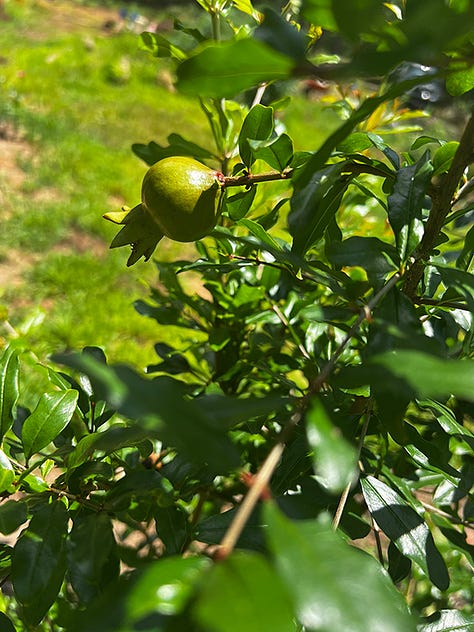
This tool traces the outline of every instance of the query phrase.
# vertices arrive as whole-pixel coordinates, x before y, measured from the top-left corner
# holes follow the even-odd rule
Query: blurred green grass
[[[165,61],[154,59],[139,49],[139,35],[125,30],[115,34],[103,28],[107,10],[74,2],[50,3],[31,0],[6,0],[0,32],[0,129],[19,146],[14,158],[16,174],[0,169],[1,217],[0,246],[0,302],[9,324],[18,332],[25,345],[41,359],[55,351],[92,345],[102,346],[110,360],[142,367],[155,360],[153,344],[171,334],[133,310],[133,301],[148,296],[148,286],[156,280],[155,266],[141,262],[129,270],[125,265],[127,254],[123,249],[111,251],[107,248],[117,228],[102,220],[102,214],[126,204],[132,207],[139,200],[141,180],[146,168],[131,152],[131,143],[155,141],[163,144],[173,131],[205,146],[212,146],[210,133],[198,103],[170,91],[167,81],[169,70]],[[288,129],[301,149],[316,148],[336,122],[334,114],[324,112],[319,106],[296,99],[287,114]],[[193,256],[193,247],[163,241],[155,256],[166,259]],[[185,19],[183,7],[147,13],[157,22],[171,13]],[[111,17],[118,17],[118,6],[107,5]]]

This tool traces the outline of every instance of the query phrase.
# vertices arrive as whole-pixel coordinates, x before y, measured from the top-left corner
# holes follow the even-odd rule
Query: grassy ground
[[[21,334],[40,357],[55,350],[93,344],[103,345],[111,358],[141,366],[153,359],[153,343],[157,337],[156,325],[135,313],[130,303],[147,293],[147,283],[154,278],[154,266],[142,263],[130,270],[125,269],[126,252],[107,250],[115,229],[101,218],[103,212],[139,201],[141,178],[146,168],[130,151],[131,142],[155,139],[163,143],[167,134],[176,129],[200,142],[207,142],[205,123],[194,103],[173,94],[157,80],[158,72],[155,62],[138,49],[137,35],[126,30],[114,34],[103,29],[104,22],[117,19],[117,11],[74,5],[7,1],[0,31],[1,64],[0,69],[0,219],[0,301],[9,324]]]
[[[126,250],[110,251],[107,246],[117,229],[102,219],[104,211],[119,209],[122,204],[134,205],[139,199],[141,179],[146,168],[130,151],[131,143],[153,140],[163,143],[170,132],[177,132],[203,145],[211,143],[206,123],[197,103],[171,92],[167,66],[138,49],[138,36],[126,28],[118,29],[118,10],[69,2],[38,0],[5,0],[0,19],[0,235],[0,302],[5,322],[1,331],[6,338],[16,331],[40,359],[55,351],[95,344],[103,347],[110,359],[144,366],[154,359],[153,344],[167,336],[157,325],[134,312],[132,302],[148,294],[148,286],[155,278],[154,266],[142,262],[126,270]],[[308,110],[303,118],[298,105],[288,117],[292,134],[303,138],[314,147],[328,131]],[[164,241],[158,253],[159,257],[183,257],[183,246]],[[168,8],[148,15],[156,21],[165,21],[174,11]]]

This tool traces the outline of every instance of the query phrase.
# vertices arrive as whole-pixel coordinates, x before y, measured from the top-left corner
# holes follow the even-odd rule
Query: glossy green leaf
[[[300,255],[304,254],[310,247],[318,243],[322,238],[326,229],[339,209],[342,198],[348,187],[351,179],[350,175],[343,175],[343,171],[348,166],[343,161],[313,173],[307,185],[303,188],[296,190],[291,199],[291,209],[288,219],[289,230],[293,238],[293,251]]]
[[[220,44],[207,46],[195,55],[184,61],[178,68],[178,89],[184,93],[206,97],[231,97],[243,91],[254,87],[263,82],[287,79],[290,75],[293,67],[293,61],[287,57],[273,50],[263,43],[250,39],[241,39]]]
[[[247,230],[261,242],[261,246],[264,250],[267,245],[271,252],[277,251],[275,252],[281,251],[281,247],[265,229],[262,225],[255,221],[246,218],[242,218],[244,219],[239,220],[238,224],[245,227]]]
[[[455,154],[459,146],[459,142],[455,141],[450,141],[440,146],[433,155],[432,162],[434,170],[432,175],[433,177],[448,171],[452,163]]]
[[[239,146],[239,153],[242,161],[249,169],[255,160],[249,141],[254,140],[262,141],[270,138],[273,130],[273,108],[264,106],[260,104],[256,104],[248,113],[242,125],[238,140]]]
[[[344,438],[337,427],[333,425],[321,401],[317,399],[312,402],[311,407],[306,416],[306,433],[309,444],[313,451],[313,462],[318,482],[326,489],[333,493],[337,493],[341,491],[353,480],[356,469],[357,456],[355,450]]]
[[[26,420],[22,429],[22,441],[26,458],[29,459],[32,455],[45,447],[58,436],[70,421],[75,411],[78,397],[78,391],[70,389],[65,391],[46,393],[42,395],[34,411]]]
[[[340,242],[334,241],[329,244],[326,249],[326,253],[330,261],[335,265],[339,267],[352,266],[359,266],[366,270],[369,279],[374,283],[382,279],[391,272],[395,272],[398,268],[399,262],[397,251],[389,244],[375,237],[364,237],[354,236]]]
[[[465,614],[459,610],[442,610],[435,613],[429,617],[426,623],[423,623],[418,626],[418,632],[471,632],[474,628],[474,615]]]
[[[68,468],[72,470],[91,458],[95,452],[109,454],[120,449],[137,445],[143,441],[149,436],[149,432],[138,425],[130,427],[119,425],[113,425],[101,432],[87,435],[78,442],[74,450],[71,451],[68,461]]]
[[[0,359],[0,441],[11,427],[13,422],[13,411],[17,401],[19,393],[19,364],[17,351],[9,345],[4,351]]]
[[[140,48],[144,49],[156,57],[161,58],[167,58],[169,57],[178,61],[182,61],[186,58],[186,54],[181,49],[174,45],[162,35],[158,33],[154,33],[145,31],[140,36]]]
[[[275,139],[270,141],[262,142],[250,141],[250,145],[256,157],[257,158],[266,162],[269,166],[278,171],[281,172],[286,168],[293,158],[293,144],[291,138],[286,134],[282,134]]]
[[[446,88],[450,95],[455,96],[459,96],[466,93],[474,88],[474,68],[471,61],[468,59],[465,61],[453,62],[450,67],[446,79]]]
[[[25,501],[8,500],[0,505],[0,533],[7,535],[14,532],[17,529],[27,520],[27,509]]]
[[[400,258],[404,261],[408,258],[418,244],[423,233],[422,212],[428,187],[432,173],[432,167],[429,161],[429,156],[427,152],[418,162],[413,165],[403,167],[397,172],[392,192],[388,199],[388,215],[390,223],[395,235],[395,239]]]
[[[9,459],[3,451],[4,450],[0,450],[0,492],[3,492],[9,488],[15,478],[15,473],[12,464]]]
[[[448,298],[454,294],[463,297],[471,311],[474,311],[474,276],[472,273],[462,270],[457,269],[436,263],[436,269],[438,272],[442,281],[447,288],[447,296],[443,296],[443,298]]]
[[[432,536],[427,525],[417,512],[393,489],[384,483],[370,476],[361,480],[362,489],[366,503],[373,518],[378,525],[395,544],[404,556],[414,561],[440,590],[446,590],[449,585],[449,576],[444,560],[436,547]]]
[[[68,528],[68,513],[63,502],[59,500],[55,500],[49,504],[42,507],[35,512],[28,527],[22,534],[15,546],[12,561],[12,580],[15,596],[23,606],[24,617],[28,623],[37,624],[44,616],[56,598],[61,586],[66,568],[66,549],[65,545]]]
[[[281,580],[265,558],[256,553],[238,552],[225,560],[214,565],[208,574],[193,610],[198,622],[207,630],[218,632],[261,632],[266,629],[275,632],[294,632],[293,611],[291,601]]]
[[[229,216],[232,220],[237,221],[243,218],[249,211],[255,198],[257,187],[254,186],[247,190],[243,191],[226,198],[225,205]]]
[[[292,597],[298,619],[309,630],[348,630],[357,632],[415,632],[416,626],[403,600],[382,568],[372,557],[348,545],[334,532],[329,524],[322,525],[314,521],[291,521],[280,512],[274,503],[266,503],[264,509],[268,532],[268,541],[274,557],[277,570]]]
[[[108,583],[118,578],[119,572],[119,560],[115,550],[116,546],[113,530],[110,518],[105,512],[99,513],[86,513],[82,512],[75,517],[73,527],[70,532],[67,544],[68,576],[72,586],[81,603],[86,604],[99,594],[104,591]]]

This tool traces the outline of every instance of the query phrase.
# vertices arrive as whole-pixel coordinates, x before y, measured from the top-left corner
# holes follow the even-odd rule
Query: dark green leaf
[[[226,208],[229,216],[232,220],[237,221],[243,218],[247,214],[251,207],[257,191],[257,187],[254,186],[249,189],[238,193],[227,198],[225,202]]]
[[[370,556],[348,545],[332,530],[330,524],[322,525],[314,521],[289,521],[273,503],[265,503],[265,515],[268,526],[268,540],[274,556],[277,570],[292,597],[300,623],[310,630],[349,630],[359,632],[414,632],[416,627],[403,600],[379,564]]]
[[[200,522],[195,528],[194,536],[196,540],[209,544],[219,544],[235,517],[237,509],[236,508],[211,516]],[[264,550],[264,530],[265,528],[260,519],[260,510],[258,506],[247,522],[240,536],[237,544],[237,548],[260,551]]]
[[[13,624],[9,618],[4,614],[0,612],[0,628],[2,632],[17,632]]]
[[[357,40],[361,33],[376,33],[384,27],[386,14],[384,10],[384,3],[380,0],[332,0],[332,8],[334,16],[340,31],[344,33],[346,37]]]
[[[249,168],[255,160],[249,141],[254,140],[260,141],[269,139],[273,130],[273,108],[257,104],[251,108],[246,117],[241,128],[238,141],[239,145],[239,151],[242,162]]]
[[[353,236],[341,242],[334,241],[327,245],[326,253],[330,261],[335,265],[339,267],[352,266],[360,266],[366,270],[369,280],[374,284],[382,279],[391,272],[395,272],[398,268],[399,260],[397,252],[391,245],[375,237],[365,237]]]
[[[182,92],[203,97],[230,97],[264,82],[287,79],[291,73],[293,65],[293,61],[287,57],[276,52],[263,43],[250,39],[235,40],[218,45],[207,46],[195,55],[182,63],[178,68],[178,87]]]
[[[357,457],[354,449],[343,437],[337,427],[333,425],[322,403],[317,399],[312,402],[311,408],[306,416],[306,430],[308,442],[313,451],[313,462],[318,482],[326,489],[333,493],[341,492],[353,479],[355,474]]]
[[[302,12],[304,16],[309,22],[326,30],[335,31],[337,30],[337,25],[332,10],[332,0],[304,0],[303,3]]]
[[[0,505],[0,533],[7,535],[14,532],[17,529],[27,520],[27,509],[24,501],[8,500]]]
[[[288,219],[289,229],[293,239],[293,251],[300,255],[304,254],[308,249],[322,239],[326,229],[334,217],[340,205],[342,198],[350,183],[351,176],[342,174],[347,165],[344,161],[325,168],[320,171],[314,172],[306,186],[295,191],[290,201],[291,209]]]
[[[441,610],[433,614],[423,623],[418,626],[418,632],[471,632],[474,628],[474,615],[465,614],[458,610]]]
[[[401,553],[392,541],[390,541],[387,554],[388,556],[388,572],[394,583],[396,584],[403,580],[409,573],[411,569],[411,560]]]
[[[106,513],[99,513],[95,514],[82,512],[75,517],[73,527],[69,535],[67,546],[68,572],[72,587],[82,603],[86,604],[102,592],[110,581],[118,578],[119,570],[119,562],[115,549],[116,545],[110,518]]]
[[[214,157],[211,152],[173,132],[167,138],[168,142],[168,146],[162,146],[153,141],[149,142],[147,145],[138,143],[132,144],[132,149],[136,155],[149,165],[152,165],[163,158],[173,156],[190,156],[199,159],[209,159]]]
[[[275,632],[294,632],[293,611],[290,599],[281,580],[266,560],[257,553],[237,552],[212,568],[208,574],[193,611],[203,628],[219,632],[261,632],[266,629]]]
[[[463,248],[461,252],[456,261],[456,266],[464,271],[467,271],[471,264],[473,260],[474,256],[474,224],[468,231],[465,238]]]
[[[9,345],[4,351],[0,359],[0,441],[2,440],[7,431],[11,428],[13,421],[13,411],[17,401],[19,392],[19,364],[17,351]]]
[[[439,273],[440,277],[447,289],[445,298],[455,295],[463,297],[471,311],[474,311],[474,275],[466,271],[453,268],[439,264],[436,264],[436,269]]]
[[[432,536],[427,525],[418,514],[395,490],[373,477],[368,477],[361,480],[362,488],[365,500],[374,520],[385,533],[396,545],[403,555],[415,562],[437,587],[441,590],[446,590],[449,585],[449,575],[443,559],[436,547]]]
[[[56,598],[61,586],[66,568],[66,554],[65,545],[68,528],[68,513],[63,502],[59,500],[54,501],[38,509],[33,516],[28,527],[22,534],[15,546],[12,561],[12,582],[16,598],[23,606],[23,615],[28,623],[37,624],[44,616]]]
[[[165,507],[159,507],[155,510],[154,515],[157,533],[163,544],[167,555],[171,555],[180,554],[187,539],[189,534],[190,526],[188,522],[188,515],[182,508],[176,505]]]
[[[406,260],[411,254],[419,242],[423,233],[422,214],[427,189],[432,173],[432,167],[429,161],[429,156],[426,152],[423,157],[415,164],[400,169],[397,173],[392,193],[388,198],[388,215],[391,226],[394,232],[398,252],[402,261]]]
[[[288,21],[280,14],[269,8],[264,8],[264,16],[263,23],[254,31],[253,38],[264,43],[274,50],[298,62],[304,59],[306,51],[306,40],[302,32],[297,28],[295,24]]]
[[[78,392],[72,389],[64,391],[48,393],[42,395],[34,411],[26,420],[22,429],[22,441],[26,458],[29,459],[32,455],[46,446],[58,436],[70,421],[75,411],[78,397]]]

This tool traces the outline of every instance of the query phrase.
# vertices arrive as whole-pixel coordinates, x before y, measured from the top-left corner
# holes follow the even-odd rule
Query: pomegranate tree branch
[[[465,170],[474,160],[474,108],[464,130],[449,170],[434,183],[431,190],[432,206],[425,228],[423,236],[414,254],[413,262],[405,277],[404,290],[407,295],[413,298],[418,284],[422,277],[425,265],[440,233],[455,200],[455,194]]]
[[[226,557],[233,551],[244,528],[260,498],[265,491],[284,451],[286,443],[294,429],[302,420],[305,410],[311,399],[321,388],[334,369],[338,359],[363,322],[371,318],[372,311],[380,301],[396,284],[400,278],[399,273],[395,273],[387,282],[360,311],[359,315],[343,340],[337,348],[330,359],[312,382],[304,396],[298,402],[298,408],[291,417],[288,424],[281,433],[276,444],[272,448],[253,480],[252,485],[238,508],[234,518],[223,538],[216,554],[217,559],[222,559]]]
[[[256,184],[263,182],[282,180],[286,180],[291,178],[294,172],[294,168],[288,167],[281,171],[274,171],[254,174],[247,172],[237,176],[224,176],[222,183],[223,187],[241,186],[250,187]],[[395,177],[388,167],[386,169],[369,164],[353,162],[347,164],[346,168],[341,172],[341,176],[347,174],[358,175],[363,173],[383,177]]]

